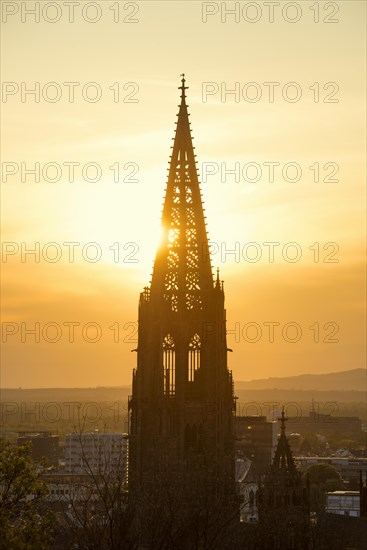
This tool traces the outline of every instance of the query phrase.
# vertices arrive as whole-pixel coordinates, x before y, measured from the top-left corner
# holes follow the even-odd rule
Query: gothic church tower
[[[185,94],[187,88],[182,76],[181,97],[162,215],[162,243],[156,255],[151,282],[140,295],[137,367],[133,373],[132,396],[130,400],[131,422],[129,452],[129,494],[148,494],[162,483],[162,476],[184,482],[187,489],[190,480],[198,479],[196,475],[201,470],[205,478],[205,483],[213,498],[232,499],[235,491],[234,468],[234,421],[235,407],[232,376],[227,366],[227,353],[223,283],[219,279],[219,272],[215,281],[212,273],[203,207]]]

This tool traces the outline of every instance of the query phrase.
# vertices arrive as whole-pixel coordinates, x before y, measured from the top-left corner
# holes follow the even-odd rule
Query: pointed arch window
[[[164,385],[164,395],[171,396],[175,395],[175,345],[172,337],[169,333],[163,340],[163,363]]]
[[[188,366],[188,378],[189,382],[193,382],[195,377],[195,373],[200,367],[200,361],[201,341],[199,335],[196,333],[191,339],[189,343]]]

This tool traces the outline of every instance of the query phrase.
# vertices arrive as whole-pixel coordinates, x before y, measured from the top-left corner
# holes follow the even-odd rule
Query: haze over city
[[[21,92],[7,95],[3,124],[3,161],[15,163],[20,168],[3,183],[2,241],[8,243],[2,265],[3,323],[7,323],[2,349],[2,387],[72,387],[129,385],[136,359],[138,295],[148,283],[159,239],[161,209],[178,101],[178,74],[185,71],[189,88],[187,94],[212,254],[213,276],[217,267],[225,284],[229,361],[235,380],[342,371],[365,367],[364,256],[364,165],[365,75],[362,70],[364,2],[343,2],[339,25],[317,26],[307,16],[293,26],[284,21],[252,25],[211,17],[203,25],[200,2],[141,2],[138,24],[115,25],[107,16],[98,21],[98,41],[93,27],[76,17],[74,31],[65,39],[69,24],[62,20],[56,25],[24,23],[14,17],[4,27],[3,81],[26,83],[29,90],[39,81],[42,99],[38,104],[30,94],[22,103]],[[93,103],[83,100],[81,89],[89,82],[97,82],[103,92],[100,101]],[[56,104],[42,100],[43,86],[50,82],[58,82],[63,95]],[[51,161],[62,166],[60,182],[42,181],[42,167]],[[81,168],[90,162],[99,163],[102,177],[94,183],[84,180]],[[288,82],[297,82],[303,93],[298,102],[285,101],[282,91]],[[244,101],[242,90],[255,81],[263,94],[257,102]],[[294,165],[286,182],[282,171],[286,163],[297,163],[303,172],[298,182],[293,181]],[[246,181],[242,169],[247,163],[256,163],[262,171],[258,182],[251,167]],[[28,172],[37,162],[41,165],[40,183]],[[70,102],[68,82],[77,82],[74,102]],[[269,82],[276,82],[274,101],[269,101]],[[70,181],[69,163],[76,162],[75,181]],[[27,332],[39,322],[40,339]],[[121,182],[114,182],[116,164],[120,164]],[[269,163],[278,163],[271,183]],[[230,172],[240,163],[239,181]],[[75,243],[73,263],[70,259],[71,246],[63,243]],[[323,101],[331,92],[338,102]],[[98,248],[84,248],[87,243],[97,243]],[[176,30],[190,28],[189,36]],[[47,243],[57,243],[59,248],[47,248]],[[52,36],[53,48],[44,47]],[[319,182],[314,179],[318,162]],[[317,89],[322,100],[314,101]],[[168,42],[175,55],[167,53]],[[36,255],[24,253],[35,248]]]

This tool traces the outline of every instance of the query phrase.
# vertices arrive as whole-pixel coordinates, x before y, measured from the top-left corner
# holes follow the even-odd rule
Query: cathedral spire
[[[151,287],[152,298],[163,298],[168,302],[173,311],[182,311],[202,309],[208,298],[208,294],[213,288],[213,283],[205,221],[190,125],[186,101],[186,81],[183,73],[180,88],[181,94],[177,124],[172,151],[162,217],[162,244],[157,253],[154,265]]]
[[[281,431],[273,461],[260,486],[258,499],[259,505],[259,548],[274,548],[274,540],[277,548],[294,549],[309,548],[310,510],[310,490],[308,476],[306,480],[306,487],[303,482],[301,472],[297,470],[285,431],[286,427],[285,423],[287,419],[283,407],[280,419],[281,425]]]
[[[277,469],[291,471],[293,472],[296,469],[293,457],[285,431],[285,422],[289,419],[285,416],[284,407],[283,407],[280,419],[281,425],[281,433],[278,442],[272,466],[273,469]]]
[[[141,507],[137,507],[138,525],[144,526],[143,547],[149,547],[151,532],[149,519],[166,508],[182,510],[190,530],[201,515],[203,498],[209,503],[216,522],[219,509],[225,521],[236,516],[234,429],[235,400],[233,394],[233,380],[227,364],[226,321],[223,286],[218,273],[216,283],[212,274],[204,214],[186,101],[186,78],[181,74],[181,96],[162,214],[162,243],[156,254],[150,288],[146,287],[140,295],[139,306],[137,366],[133,374],[133,389],[130,401],[131,419],[129,439],[129,494],[141,501]],[[182,532],[182,514],[178,513],[174,525],[175,532]],[[184,548],[193,546],[188,541]],[[162,492],[168,490],[162,499]]]

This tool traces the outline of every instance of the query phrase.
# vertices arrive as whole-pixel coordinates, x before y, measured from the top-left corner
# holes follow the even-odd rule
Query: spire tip
[[[185,90],[189,88],[186,86],[185,85],[186,80],[185,77],[185,73],[181,73],[181,85],[179,88],[181,91],[181,98],[183,102],[186,99]]]

